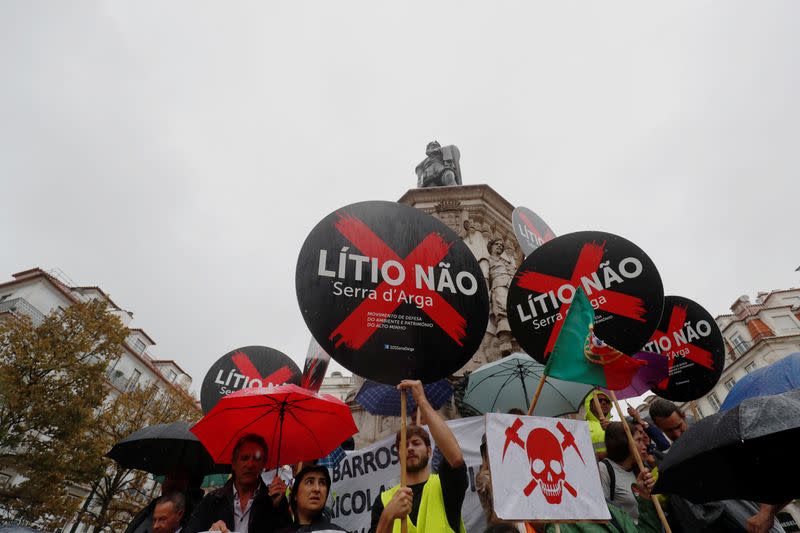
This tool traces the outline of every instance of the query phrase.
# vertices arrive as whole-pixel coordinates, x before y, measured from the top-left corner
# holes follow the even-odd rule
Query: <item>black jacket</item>
[[[229,479],[224,486],[206,495],[197,507],[182,533],[195,533],[208,530],[213,523],[219,520],[224,521],[230,531],[234,531],[234,518],[233,507],[234,503],[233,486],[233,480]],[[247,531],[239,533],[269,533],[292,524],[286,499],[282,499],[277,509],[273,505],[266,486],[260,481],[260,487],[251,505]]]
[[[155,506],[158,498],[154,498],[148,505],[137,513],[127,527],[124,533],[135,533],[140,525],[146,525],[144,531],[148,532],[152,531],[152,518]],[[184,493],[186,508],[184,516],[181,522],[181,526],[185,526],[189,519],[193,510],[203,498],[204,492],[199,488],[192,488]]]

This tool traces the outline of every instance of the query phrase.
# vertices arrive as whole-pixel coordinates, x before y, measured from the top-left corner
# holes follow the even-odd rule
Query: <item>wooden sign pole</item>
[[[602,410],[601,406],[597,397],[597,390],[595,389],[592,393],[592,397],[593,403],[598,414],[598,417],[601,422],[603,422],[606,420]]]
[[[613,391],[609,391],[612,401],[623,424],[624,429],[628,439],[629,445],[640,471],[644,470],[644,465],[636,444],[634,440],[629,426]],[[654,505],[666,533],[672,533],[663,510],[657,497],[653,494],[651,494],[651,500]]]
[[[400,440],[398,453],[400,457],[400,466],[401,470],[400,481],[400,487],[403,488],[407,486],[407,476],[406,472],[407,454],[406,432],[407,430],[407,404],[406,391],[401,389],[401,427]],[[401,518],[401,533],[407,533],[407,518]]]
[[[532,400],[527,413],[528,416],[531,416],[534,410],[539,397],[541,393],[546,380],[547,376],[543,373]]]

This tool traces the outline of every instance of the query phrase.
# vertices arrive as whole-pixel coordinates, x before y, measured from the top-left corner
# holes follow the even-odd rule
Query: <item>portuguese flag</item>
[[[578,287],[552,352],[548,358],[544,373],[553,378],[598,386],[610,390],[619,390],[628,387],[639,367],[647,363],[632,358],[606,345],[594,336],[590,327],[594,321],[594,311],[582,288]]]

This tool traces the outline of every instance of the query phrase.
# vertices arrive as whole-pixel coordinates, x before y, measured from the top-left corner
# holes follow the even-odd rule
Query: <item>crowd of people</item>
[[[695,504],[675,495],[652,495],[651,491],[658,477],[658,466],[672,443],[681,438],[691,422],[673,402],[657,398],[651,405],[647,421],[635,409],[629,408],[629,419],[618,421],[613,419],[610,399],[599,391],[586,398],[586,412],[603,492],[611,517],[607,523],[565,523],[558,526],[562,532],[660,533],[663,529],[653,502],[656,497],[666,512],[672,531],[676,533],[779,533],[783,530],[774,518],[779,507],[737,500]],[[277,473],[268,485],[262,480],[269,450],[264,438],[250,433],[240,438],[233,451],[231,462],[232,475],[224,486],[203,496],[199,488],[200,481],[184,472],[172,472],[162,484],[162,495],[153,501],[134,518],[125,533],[195,533],[209,531],[248,533],[346,531],[332,521],[327,504],[331,486],[331,476],[326,467],[312,463],[296,469],[290,489]],[[410,533],[437,532],[466,533],[461,511],[469,481],[461,447],[446,422],[429,404],[420,381],[404,381],[398,387],[410,392],[429,431],[418,425],[408,426],[405,451],[407,485],[392,487],[378,494],[371,508],[370,533],[400,533],[403,518]],[[503,521],[493,512],[491,474],[485,436],[480,447],[483,462],[474,482],[486,517],[486,533],[527,533],[556,531],[556,524]],[[434,473],[431,468],[432,451],[431,436],[442,457]],[[625,430],[630,430],[644,468],[639,468]],[[399,451],[400,437],[399,431],[395,442]]]

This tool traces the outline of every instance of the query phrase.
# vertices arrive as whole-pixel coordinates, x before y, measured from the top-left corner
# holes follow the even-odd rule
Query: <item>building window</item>
[[[145,350],[146,346],[143,341],[142,341],[138,338],[134,338],[133,344],[136,351],[141,354],[144,350]]]
[[[708,400],[714,410],[717,411],[719,410],[720,404],[719,400],[716,394],[712,393],[708,395]]]
[[[745,340],[740,334],[736,333],[730,339],[734,352],[737,357],[744,355],[750,347],[750,343]]]
[[[773,317],[773,320],[776,326],[776,331],[782,333],[793,332],[797,330],[797,327],[793,318],[791,315],[781,315]]]
[[[172,383],[174,383],[177,377],[177,373],[174,370],[170,369],[168,371],[167,379]]]
[[[138,382],[141,376],[141,372],[139,370],[135,369],[134,369],[132,374],[128,381],[128,383],[126,387],[126,390],[133,390]]]
[[[752,372],[756,369],[756,365],[754,362],[745,366],[745,370],[748,374]]]
[[[2,302],[8,299],[13,294],[9,293],[11,294],[7,294],[0,297],[0,302]]]
[[[732,390],[736,382],[734,378],[733,378],[726,380],[724,384],[726,388],[728,391]]]

